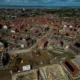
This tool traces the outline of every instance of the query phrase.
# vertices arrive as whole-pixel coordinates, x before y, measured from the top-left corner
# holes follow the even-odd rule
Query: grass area
[[[80,42],[80,35],[79,35],[75,37],[77,38],[76,39]]]
[[[48,52],[54,57],[58,55],[60,55],[50,50]]]
[[[71,52],[64,52],[63,54],[59,54],[52,51],[49,51],[49,54],[50,52],[53,56],[51,57],[62,57],[60,58],[65,57],[67,57],[71,59],[75,57],[75,55]]]
[[[70,58],[71,59],[75,57],[75,55],[71,52],[66,52],[65,51],[64,56]]]

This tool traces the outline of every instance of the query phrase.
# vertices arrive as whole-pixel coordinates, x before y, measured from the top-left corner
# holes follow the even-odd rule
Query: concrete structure
[[[39,69],[40,73],[41,76],[43,80],[68,80],[68,79],[66,75],[59,64],[53,64],[55,65],[46,66]]]
[[[63,66],[65,71],[67,72],[65,73],[69,73],[67,75],[69,76],[70,80],[80,80],[80,70],[72,61],[67,58],[63,60],[62,63]]]
[[[38,77],[37,70],[30,70],[32,71],[27,71],[15,74],[12,75],[12,80],[39,80]]]
[[[80,70],[80,55],[76,55],[74,59],[72,59],[72,61],[75,65],[76,63],[76,65]]]
[[[31,70],[31,66],[29,65],[25,65],[27,66],[23,66],[23,71],[30,70]]]

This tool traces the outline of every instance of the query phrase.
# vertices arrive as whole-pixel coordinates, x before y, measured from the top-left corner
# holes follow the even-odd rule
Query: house
[[[74,59],[73,58],[73,63],[74,61],[79,69],[80,69],[80,55],[76,55]]]
[[[5,25],[4,24],[3,29],[7,29],[9,28]]]
[[[80,53],[79,52],[79,50],[75,47],[72,45],[70,45],[69,48],[76,54]]]
[[[23,71],[30,70],[31,70],[31,66],[30,65],[27,65],[22,67],[23,69]]]
[[[21,44],[21,48],[24,48],[26,46],[23,44]]]
[[[11,30],[11,33],[15,33],[15,30]]]
[[[38,43],[38,47],[41,49],[44,49],[48,43],[48,39],[47,41],[46,37],[42,38],[42,40]]]

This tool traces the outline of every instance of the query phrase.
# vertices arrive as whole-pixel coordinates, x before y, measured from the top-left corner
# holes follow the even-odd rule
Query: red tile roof
[[[42,48],[44,48],[46,43],[48,42],[45,36],[44,38],[41,38],[43,39],[39,42],[38,46],[42,46]]]
[[[54,23],[55,24],[55,25],[59,26],[60,24],[60,23],[59,19],[55,19],[57,20],[53,19],[50,21],[49,19],[53,16],[51,14],[47,14],[45,15],[38,16],[26,18],[21,17],[23,18],[18,18],[10,20],[1,20],[0,23],[4,24],[8,23],[6,24],[14,24],[14,26],[18,26],[17,27],[22,25],[30,27],[36,23],[37,23],[41,25],[45,25],[50,26],[51,23],[52,27]],[[53,20],[55,22],[53,23]]]

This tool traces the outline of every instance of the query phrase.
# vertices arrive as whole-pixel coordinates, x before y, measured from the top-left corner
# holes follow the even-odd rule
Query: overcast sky
[[[0,0],[0,6],[8,5],[12,5],[15,6],[13,5],[22,6],[80,6],[80,0]]]

